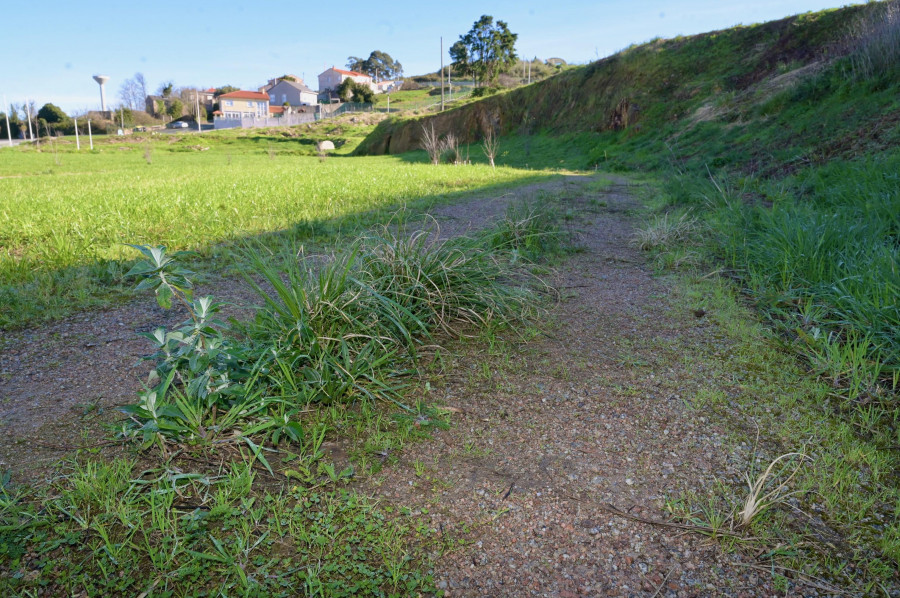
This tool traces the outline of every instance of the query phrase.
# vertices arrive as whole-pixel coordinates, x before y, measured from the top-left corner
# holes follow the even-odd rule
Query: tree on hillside
[[[363,73],[365,69],[365,59],[359,57],[353,56],[349,56],[346,65],[347,69],[356,72]]]
[[[131,79],[125,79],[119,89],[119,98],[124,105],[131,109],[133,109],[139,106],[143,103],[143,98],[141,98],[141,90],[137,83]]]
[[[174,89],[174,85],[172,81],[161,83],[156,95],[160,95],[165,98],[170,97]]]
[[[371,52],[368,58],[364,59],[352,56],[348,57],[347,68],[351,70],[365,74],[379,80],[389,80],[401,77],[403,70],[401,63],[395,60],[388,54],[378,50]]]
[[[510,31],[506,22],[497,20],[495,24],[493,17],[489,15],[484,15],[474,23],[472,29],[450,47],[450,55],[453,60],[453,67],[456,72],[474,75],[479,86],[487,86],[492,84],[503,69],[516,61],[515,45],[518,35]]]
[[[58,107],[51,103],[46,103],[37,113],[37,117],[50,124],[63,123],[68,120],[68,116]]]
[[[140,102],[137,106],[141,106],[144,104],[145,100],[148,95],[147,85],[146,80],[144,76],[141,72],[136,72],[133,78],[137,89],[140,93]]]
[[[374,92],[366,85],[358,83],[351,78],[346,79],[337,87],[336,92],[341,101],[347,102],[366,103],[371,103],[374,99]]]
[[[10,106],[8,113],[0,112],[0,138],[4,139],[13,138],[18,138],[20,133],[21,127],[17,111],[15,106]],[[9,131],[7,131],[7,116],[9,123]]]
[[[231,85],[227,85],[217,88],[216,88],[214,96],[217,97],[224,94],[230,93],[235,91],[239,91],[239,88]]]
[[[461,77],[470,76],[473,74],[469,53],[469,49],[463,41],[459,40],[452,45],[449,50],[449,54],[452,60],[449,66],[451,73]]]

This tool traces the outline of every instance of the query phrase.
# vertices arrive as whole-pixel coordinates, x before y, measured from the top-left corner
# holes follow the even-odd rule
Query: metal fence
[[[290,126],[308,123],[348,113],[361,113],[370,112],[393,113],[412,110],[436,110],[440,105],[440,99],[430,99],[413,103],[401,102],[394,106],[390,106],[389,102],[381,101],[377,104],[345,102],[338,104],[320,104],[315,112],[300,112],[285,114],[278,117],[254,118],[247,117],[238,119],[219,116],[214,117],[214,129],[275,127],[282,126]],[[470,96],[471,90],[458,92],[453,94],[453,101]],[[445,99],[445,105],[451,103],[449,93]]]
[[[314,113],[308,113],[302,112],[286,114],[278,117],[254,118],[228,118],[217,116],[214,120],[214,128],[217,130],[231,128],[253,128],[266,127],[289,126],[313,122],[318,119],[318,115]]]

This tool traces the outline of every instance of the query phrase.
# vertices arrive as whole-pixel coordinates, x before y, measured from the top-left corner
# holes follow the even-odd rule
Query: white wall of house
[[[359,83],[372,87],[373,85],[371,77],[364,75],[354,76],[346,74],[347,72],[341,72],[333,67],[318,75],[319,87],[320,91],[333,90],[337,88],[344,80],[349,78]]]

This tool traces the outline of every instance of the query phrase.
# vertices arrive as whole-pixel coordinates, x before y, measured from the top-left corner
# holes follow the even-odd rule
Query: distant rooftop
[[[268,100],[269,98],[268,94],[257,92],[240,90],[240,91],[231,92],[218,97],[221,99],[236,99],[259,100]]]

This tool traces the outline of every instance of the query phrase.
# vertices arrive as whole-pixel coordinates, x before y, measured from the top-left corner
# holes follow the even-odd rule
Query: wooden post
[[[440,66],[441,96],[441,111],[445,110],[444,109],[444,84],[443,49],[442,36],[440,39],[441,55]]]
[[[77,123],[77,118],[73,118],[74,128],[75,128],[76,144],[76,149],[80,151],[80,142]]]

